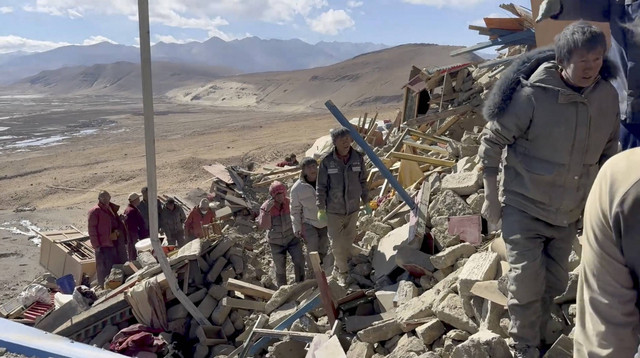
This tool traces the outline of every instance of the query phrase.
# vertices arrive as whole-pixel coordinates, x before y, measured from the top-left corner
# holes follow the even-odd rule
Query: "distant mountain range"
[[[181,44],[160,42],[151,47],[153,61],[157,61],[221,67],[232,69],[235,74],[274,71],[289,71],[331,65],[361,54],[386,48],[387,45],[368,43],[322,42],[312,45],[297,39],[287,40],[266,40],[255,37],[250,37],[239,40],[227,41],[214,37],[206,41]],[[140,52],[137,47],[102,42],[94,45],[85,46],[75,45],[60,47],[46,52],[34,53],[17,52],[0,55],[0,84],[10,84],[26,77],[38,74],[42,71],[77,66],[89,66],[121,62],[139,63]]]

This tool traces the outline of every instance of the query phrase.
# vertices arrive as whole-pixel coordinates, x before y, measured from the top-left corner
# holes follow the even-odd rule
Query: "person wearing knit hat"
[[[141,213],[137,207],[140,203],[140,197],[136,192],[129,194],[128,199],[129,203],[125,209],[123,214],[124,216],[124,221],[127,233],[126,238],[127,236],[126,244],[128,260],[133,262],[137,257],[137,252],[135,245],[140,239],[148,237],[148,231]]]
[[[181,248],[185,243],[184,224],[186,221],[186,216],[183,209],[178,205],[176,205],[174,197],[169,197],[166,201],[162,208],[160,216],[160,227],[164,232],[167,238],[168,245],[176,245]]]
[[[194,207],[189,214],[184,225],[184,230],[186,238],[185,244],[197,238],[202,238],[204,234],[202,226],[212,224],[215,219],[215,212],[210,208],[208,199],[204,198],[200,201],[199,205]]]
[[[288,251],[294,266],[295,282],[300,282],[304,280],[304,270],[305,262],[303,253],[301,240],[294,234],[290,214],[290,202],[286,195],[287,190],[285,185],[278,181],[274,181],[270,186],[269,190],[270,198],[264,202],[260,209],[260,213],[257,219],[259,229],[267,230],[267,239],[271,249],[276,273],[276,280],[278,287],[287,284],[286,271],[286,255]]]

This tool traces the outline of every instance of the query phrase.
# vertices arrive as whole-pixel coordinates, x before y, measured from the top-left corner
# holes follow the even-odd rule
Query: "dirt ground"
[[[0,265],[0,303],[16,296],[26,284],[45,271],[39,264],[39,247],[29,239],[28,226],[33,225],[42,230],[57,230],[74,226],[86,232],[86,211],[96,203],[98,190],[104,189],[110,192],[114,203],[124,206],[128,193],[140,190],[146,183],[146,169],[143,119],[139,103],[134,100],[93,99],[89,102],[82,98],[60,100],[48,107],[46,98],[24,107],[22,100],[4,99],[11,105],[0,110],[0,151]],[[327,134],[337,123],[329,112],[299,113],[260,112],[244,108],[196,107],[184,104],[155,103],[155,117],[158,193],[182,196],[197,186],[207,190],[210,176],[201,166],[216,162],[237,165],[251,161],[261,164],[279,162],[286,154],[295,153],[300,159],[317,138]],[[361,116],[366,109],[344,111],[347,118]],[[390,108],[388,113],[380,113],[379,119],[395,116],[395,108]],[[34,140],[49,144],[24,146]],[[35,207],[35,211],[15,211],[26,207]],[[46,138],[65,138],[51,144]]]

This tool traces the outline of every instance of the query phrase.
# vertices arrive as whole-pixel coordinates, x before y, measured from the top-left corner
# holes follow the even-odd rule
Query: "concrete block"
[[[303,358],[306,356],[306,352],[305,348],[306,346],[306,342],[297,341],[293,340],[287,341],[281,341],[274,344],[271,352],[271,356],[276,357],[299,358]]]
[[[224,255],[234,244],[234,240],[233,240],[229,238],[225,238],[219,241],[218,240],[216,247],[209,253],[207,262],[208,261],[211,265],[216,260]]]
[[[199,256],[196,258],[197,264],[201,272],[206,273],[210,270],[210,266],[209,264],[203,257]],[[194,264],[193,260],[191,264]]]
[[[401,336],[400,335],[396,335],[384,343],[384,347],[387,351],[391,352],[392,351],[396,348],[397,344],[400,340]]]
[[[227,318],[230,313],[231,309],[232,308],[224,306],[220,301],[218,304],[211,315],[211,318],[212,324],[220,326],[221,325],[222,325]]]
[[[204,288],[202,288],[189,295],[188,296],[189,300],[195,304],[197,304],[203,300],[207,294],[207,290]]]
[[[232,265],[228,265],[221,273],[220,276],[222,277],[222,281],[225,282],[232,278],[234,278],[236,277],[236,273]]]
[[[471,210],[474,215],[479,215],[481,214],[481,210],[484,203],[485,197],[484,193],[477,193],[469,196],[466,200],[467,203],[471,209]]]
[[[187,317],[189,313],[188,312],[186,308],[181,304],[178,303],[167,310],[167,319],[168,321],[172,321]]]
[[[224,286],[220,285],[214,285],[216,284],[209,286],[208,294],[214,298],[219,301],[221,300],[228,295],[228,291]]]
[[[454,266],[450,266],[439,270],[436,270],[433,274],[433,276],[438,282],[444,280],[450,274],[454,271]]]
[[[420,278],[420,285],[424,291],[431,289],[431,288],[439,281],[432,276],[434,275],[425,275]]]
[[[357,340],[354,340],[348,350],[346,354],[347,358],[371,358],[374,354],[374,349],[371,343],[362,342]]]
[[[431,289],[423,293],[419,296],[410,300],[396,309],[397,320],[402,323],[406,322],[413,319],[422,318],[435,315],[433,309],[440,294],[448,292],[455,285],[460,271],[455,271],[438,283]]]
[[[484,330],[474,334],[465,342],[455,348],[452,353],[451,358],[463,358],[470,357],[467,352],[484,352],[487,357],[510,357],[512,356],[508,345],[505,339],[494,333],[489,331]]]
[[[502,329],[500,325],[500,320],[504,315],[506,311],[504,306],[496,303],[489,300],[483,300],[482,310],[481,314],[480,323],[480,329],[490,331],[503,337],[503,338],[507,338]]]
[[[193,358],[208,358],[210,349],[208,348],[210,347],[202,344],[197,344],[195,347],[195,352],[194,350]]]
[[[218,304],[218,301],[209,295],[206,295],[206,296],[202,301],[197,307],[200,312],[206,317],[210,315],[214,310]]]
[[[415,353],[417,355],[421,354],[427,351],[427,348],[421,338],[407,334],[403,334],[400,338],[392,352],[388,357],[393,358],[404,358],[411,355],[411,353]]]
[[[242,317],[236,310],[232,310],[230,313],[229,317],[236,331],[243,331],[245,327],[244,324]]]
[[[217,280],[225,266],[227,262],[227,261],[224,257],[220,257],[216,259],[216,260],[213,264],[209,272],[206,277],[207,282],[212,283],[213,283]]]
[[[416,328],[416,332],[417,336],[421,338],[424,344],[429,346],[436,340],[442,336],[445,332],[445,328],[442,322],[438,319],[434,319]]]
[[[410,273],[413,277],[421,277],[424,275],[430,275],[435,269],[429,259],[431,255],[425,253],[415,248],[408,246],[401,246],[397,249],[397,253],[395,259],[397,266],[402,268]]]
[[[231,320],[227,317],[227,318],[222,325],[222,330],[226,337],[229,337],[234,334],[236,330]]]
[[[472,213],[471,209],[467,203],[457,194],[451,190],[445,190],[443,189],[439,195],[435,198],[429,206],[429,216],[433,218],[440,216],[450,217],[451,216],[458,216],[471,215]]]
[[[430,261],[436,269],[442,269],[454,265],[457,260],[464,257],[469,257],[476,252],[476,248],[468,243],[461,243],[461,244],[451,247],[446,248],[445,250],[437,254],[430,257]]]
[[[381,222],[376,221],[371,224],[371,225],[367,227],[367,230],[376,234],[381,237],[383,237],[393,230],[391,226]]]
[[[381,239],[378,245],[378,249],[374,252],[372,262],[375,273],[372,278],[375,282],[380,278],[392,272],[396,267],[395,255],[397,254],[397,247],[408,241],[408,239],[410,224],[408,223],[403,226],[390,232]]]
[[[400,305],[405,303],[413,298],[418,296],[418,289],[413,282],[409,281],[399,281],[398,288],[395,295],[393,299],[394,304],[396,307]]]
[[[267,303],[265,309],[265,313],[269,314],[274,310],[292,298],[298,296],[312,288],[317,286],[317,283],[315,279],[310,279],[302,282],[290,285],[284,285],[278,288],[278,289],[271,297]]]
[[[482,178],[480,172],[472,172],[463,172],[450,174],[445,176],[442,180],[442,190],[451,190],[457,194],[461,196],[467,196],[476,193],[482,186]]]
[[[478,327],[466,314],[463,306],[463,302],[460,296],[451,293],[446,296],[434,310],[436,317],[441,320],[441,321],[459,329],[464,330],[472,334],[478,332]]]
[[[353,273],[366,277],[368,277],[371,273],[373,269],[371,263],[366,262],[368,263],[364,263],[356,265],[352,270]]]
[[[362,330],[357,333],[358,339],[363,342],[370,343],[375,343],[383,341],[387,341],[393,337],[402,333],[402,329],[400,323],[394,319],[389,319],[391,320],[384,321],[376,325],[367,328]]]
[[[236,275],[241,275],[244,271],[244,262],[242,258],[242,256],[236,255],[230,255],[228,259],[228,260],[232,265],[235,271]]]
[[[458,287],[458,291],[461,296],[467,296],[471,295],[471,289],[476,282],[482,281],[493,280],[497,275],[499,263],[499,258],[497,253],[487,251],[473,254],[464,266],[459,276]]]
[[[452,329],[451,331],[447,332],[446,337],[447,338],[449,338],[453,340],[462,341],[466,341],[471,336],[468,332],[458,329]]]

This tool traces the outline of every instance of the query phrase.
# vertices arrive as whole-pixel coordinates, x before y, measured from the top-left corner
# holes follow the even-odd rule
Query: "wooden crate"
[[[86,239],[87,235],[75,229],[46,232],[37,232],[41,237],[40,264],[58,278],[68,274],[72,274],[77,285],[81,283],[83,273],[91,277],[96,274],[95,254],[93,249]]]

